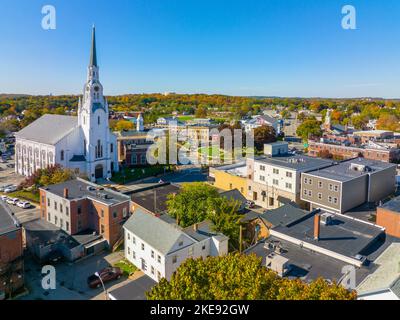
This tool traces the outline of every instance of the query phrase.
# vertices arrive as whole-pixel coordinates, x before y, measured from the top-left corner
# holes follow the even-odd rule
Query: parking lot
[[[9,160],[11,161],[7,161],[7,163],[0,163],[0,186],[12,184],[18,186],[24,179],[24,177],[19,175],[15,174],[14,168],[8,168],[7,165],[14,164],[14,160]]]
[[[56,290],[46,290],[42,288],[42,280],[44,276],[41,272],[43,267],[30,257],[26,257],[25,264],[25,283],[29,293],[19,298],[21,300],[105,300],[105,294],[103,288],[90,289],[87,284],[87,278],[97,271],[110,266],[123,259],[123,252],[118,252],[114,253],[104,253],[86,258],[81,261],[74,263],[61,263],[54,266],[56,270]],[[124,276],[119,279],[105,284],[107,292],[112,288],[116,288],[124,285],[134,280],[129,279]],[[140,271],[138,276],[141,276]]]

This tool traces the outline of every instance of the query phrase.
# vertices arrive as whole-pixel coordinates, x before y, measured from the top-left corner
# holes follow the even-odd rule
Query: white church
[[[117,137],[109,130],[109,113],[107,101],[103,95],[103,88],[99,80],[99,69],[97,61],[95,31],[93,27],[90,61],[88,69],[87,81],[84,87],[83,98],[79,100],[78,117],[46,114],[20,131],[16,134],[15,163],[15,169],[18,174],[30,176],[38,169],[57,164],[73,170],[80,175],[87,176],[91,181],[110,178],[114,172],[119,170],[117,152]]]

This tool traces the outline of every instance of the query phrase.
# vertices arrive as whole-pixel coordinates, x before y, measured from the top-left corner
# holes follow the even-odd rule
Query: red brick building
[[[23,287],[24,283],[23,266],[23,252],[22,229],[12,215],[11,212],[4,204],[0,203],[0,296],[4,293],[8,296]]]
[[[41,218],[55,225],[63,230],[70,235],[88,234],[95,233],[100,235],[107,240],[109,247],[112,247],[123,238],[122,224],[130,217],[130,197],[81,179],[76,179],[70,181],[40,189]]]
[[[394,199],[377,208],[377,218],[376,223],[381,226],[385,228],[387,234],[395,237],[400,238],[400,196]]]

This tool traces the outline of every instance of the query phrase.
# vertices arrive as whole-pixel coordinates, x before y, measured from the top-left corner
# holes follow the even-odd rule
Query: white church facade
[[[77,117],[46,114],[23,129],[16,134],[15,161],[15,169],[18,174],[30,176],[38,169],[57,164],[73,170],[78,174],[87,176],[91,181],[110,178],[113,172],[119,171],[117,152],[117,137],[109,130],[109,113],[107,101],[103,94],[103,87],[99,80],[99,69],[97,61],[95,29],[93,28],[90,62],[88,69],[87,81],[84,87],[83,96],[79,101]]]

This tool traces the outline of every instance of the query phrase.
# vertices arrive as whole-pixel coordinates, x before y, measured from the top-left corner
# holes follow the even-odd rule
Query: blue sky
[[[100,0],[0,0],[0,37],[2,45],[0,51],[0,93],[56,94],[80,94],[84,83],[89,56],[91,25],[96,24],[101,81],[108,95],[145,92],[216,93],[235,95],[296,96],[305,97],[357,97],[368,96],[392,98],[400,96],[400,1],[396,0],[322,0]],[[357,8],[357,30],[342,30],[341,25],[341,8],[348,3]],[[57,12],[57,29],[44,31],[41,27],[42,5],[53,4]]]

